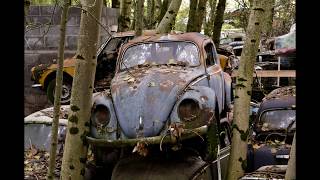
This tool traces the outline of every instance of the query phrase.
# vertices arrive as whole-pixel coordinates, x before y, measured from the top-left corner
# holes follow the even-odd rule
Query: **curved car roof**
[[[159,34],[153,33],[152,31],[141,36],[135,38],[131,40],[123,46],[123,49],[125,49],[129,46],[133,44],[144,42],[152,42],[171,41],[191,41],[198,45],[200,47],[201,47],[203,42],[208,39],[210,39],[209,37],[200,33],[195,32],[179,33]]]
[[[259,114],[263,111],[268,109],[283,108],[291,108],[295,107],[296,103],[296,97],[294,96],[280,96],[282,97],[278,97],[266,100],[261,103],[260,106],[258,113]]]

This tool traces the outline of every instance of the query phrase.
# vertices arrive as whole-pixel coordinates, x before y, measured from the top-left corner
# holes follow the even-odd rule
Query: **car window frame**
[[[199,64],[197,65],[191,66],[187,66],[193,68],[201,66],[203,63],[201,61],[201,51],[199,47],[195,42],[191,41],[172,40],[162,40],[160,41],[155,41],[139,42],[132,44],[128,46],[124,49],[122,50],[121,55],[118,56],[117,65],[116,73],[115,74],[126,71],[126,68],[121,70],[120,68],[125,52],[130,48],[134,46],[136,46],[142,44],[156,43],[160,43],[177,42],[185,42],[194,44],[196,46],[198,53]],[[129,70],[131,68],[130,66]]]

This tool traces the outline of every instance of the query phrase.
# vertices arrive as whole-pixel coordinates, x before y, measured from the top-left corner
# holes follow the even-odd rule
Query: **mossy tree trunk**
[[[118,19],[119,28],[119,32],[124,32],[129,30],[130,28],[130,20],[131,8],[132,0],[121,0],[120,3],[120,15]]]
[[[210,36],[208,37],[212,37],[212,33],[214,21],[216,6],[216,4],[217,0],[209,0],[210,14],[208,20],[205,24],[204,30],[204,34]]]
[[[136,8],[137,12],[136,11],[135,30],[136,36],[140,36],[142,33],[143,25],[143,21],[144,7],[143,9],[144,5],[144,0],[137,0],[136,4]]]
[[[220,36],[223,22],[224,13],[226,5],[226,0],[219,0],[217,7],[216,12],[214,23],[212,35],[212,39],[214,42],[216,47],[219,47],[220,40]]]
[[[293,140],[290,152],[290,157],[287,168],[285,176],[285,180],[295,180],[296,178],[296,135],[295,133]]]
[[[79,180],[84,179],[86,159],[87,157],[88,144],[85,138],[89,131],[89,122],[91,113],[92,97],[97,60],[96,53],[99,42],[99,26],[94,19],[101,20],[102,0],[85,0],[81,1],[83,9],[81,12],[81,18],[77,52],[76,55],[76,60],[75,75],[73,80],[71,101],[70,106],[70,111],[68,115],[68,124],[64,149],[61,172],[61,176],[62,180]]]
[[[167,33],[171,30],[180,7],[182,0],[172,0],[168,9],[164,17],[163,17],[156,30],[158,34],[159,33]]]
[[[197,8],[197,13],[196,17],[197,17],[195,24],[196,24],[195,28],[196,32],[201,32],[203,21],[205,20],[206,12],[206,6],[207,0],[199,0]]]
[[[153,29],[155,24],[154,20],[155,8],[155,0],[147,0],[147,21],[146,28],[149,29]]]
[[[196,22],[197,10],[198,0],[190,0],[189,11],[188,20],[187,27],[186,31],[189,32],[195,32],[196,30]]]
[[[167,11],[170,4],[170,1],[169,3],[170,0],[163,0],[161,4],[160,15],[158,17],[158,25],[160,23]]]
[[[246,39],[243,50],[241,56],[241,60],[238,71],[238,75],[236,78],[235,93],[234,116],[232,128],[233,130],[233,134],[231,148],[231,152],[229,161],[227,179],[230,180],[239,179],[244,173],[247,163],[246,157],[247,151],[247,139],[249,132],[249,113],[253,79],[253,72],[260,39],[261,31],[263,28],[264,23],[261,23],[264,13],[264,4],[269,0],[255,0],[253,7],[250,14],[248,25],[246,33]]]
[[[153,21],[154,23],[152,28],[155,28],[157,25],[161,20],[162,19],[159,19],[161,13],[162,1],[160,0],[155,0],[154,11],[154,17]]]
[[[275,0],[270,0],[266,2],[264,17],[263,23],[265,23],[265,28],[263,29],[262,30],[261,44],[263,49],[262,50],[262,51],[267,50],[267,45],[266,43],[268,38],[272,36],[272,26],[273,22],[274,8]]]
[[[61,101],[62,88],[63,76],[63,69],[64,53],[65,41],[66,27],[68,12],[68,10],[71,4],[71,0],[64,0],[63,4],[63,8],[61,18],[60,27],[61,25],[60,34],[60,40],[58,54],[58,66],[56,74],[55,96],[54,101],[54,108],[51,133],[51,138],[50,155],[48,171],[47,176],[47,180],[51,180],[54,179],[54,173],[56,161],[56,156],[58,140],[58,134],[59,120]]]

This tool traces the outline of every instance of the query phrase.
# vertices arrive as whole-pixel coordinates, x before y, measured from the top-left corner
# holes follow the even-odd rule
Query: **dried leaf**
[[[148,151],[148,150],[146,146],[146,143],[142,142],[138,142],[134,148],[132,152],[133,153],[137,152],[138,154],[145,157],[146,155],[147,157]]]
[[[155,87],[156,85],[156,83],[154,82],[150,82],[148,85],[148,87]]]
[[[132,77],[128,79],[127,82],[129,83],[133,83],[135,80],[136,79]]]

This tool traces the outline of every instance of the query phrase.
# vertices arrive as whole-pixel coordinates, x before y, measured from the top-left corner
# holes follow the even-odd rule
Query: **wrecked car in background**
[[[218,56],[213,42],[210,38],[199,33],[180,33],[178,34],[155,34],[143,35],[132,40],[121,47],[117,62],[117,67],[115,75],[111,82],[110,90],[97,93],[93,98],[90,132],[86,139],[93,149],[95,160],[91,163],[96,169],[103,168],[105,176],[109,176],[113,179],[142,179],[167,178],[173,176],[177,179],[214,179],[225,176],[230,147],[230,123],[226,116],[231,100],[231,77],[221,69]]]
[[[134,32],[123,32],[119,33],[116,33],[108,38],[100,47],[97,52],[97,62],[95,82],[95,87],[94,87],[96,91],[101,91],[105,89],[109,88],[111,79],[113,78],[114,73],[116,64],[116,60],[118,55],[118,50],[122,44],[126,42],[134,37]],[[31,87],[39,87],[46,92],[49,101],[52,103],[54,102],[54,96],[56,76],[56,72],[58,65],[54,63],[55,64],[41,64],[36,66],[31,69],[31,78],[34,83]],[[76,56],[73,57],[65,59],[63,66],[63,79],[61,99],[61,104],[70,104],[72,83],[75,72]]]
[[[291,146],[296,127],[296,112],[295,107],[296,103],[295,90],[295,86],[291,86],[279,88],[274,90],[264,98],[260,106],[251,128],[252,133],[249,139],[247,163],[247,168],[246,172],[252,172],[264,166],[271,165],[286,165],[288,162]]]

